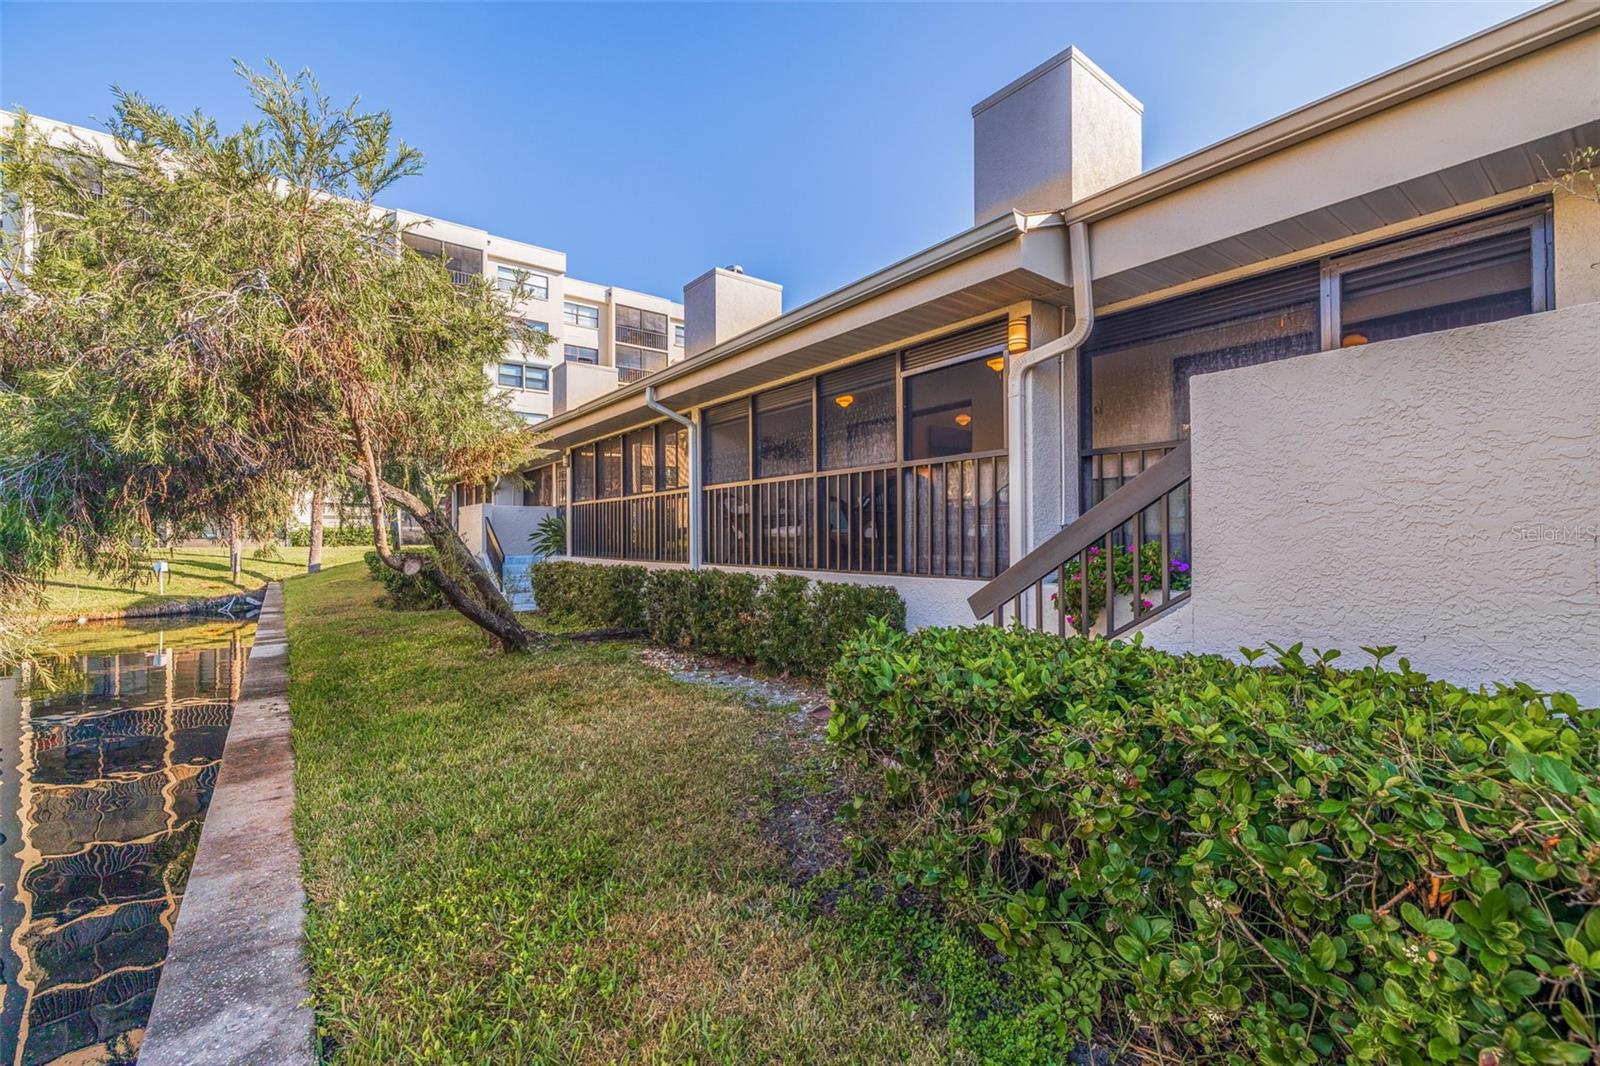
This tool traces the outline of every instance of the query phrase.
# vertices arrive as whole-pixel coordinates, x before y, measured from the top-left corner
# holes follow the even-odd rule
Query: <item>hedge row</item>
[[[436,586],[421,576],[408,576],[387,566],[374,550],[366,552],[363,557],[372,578],[383,586],[386,592],[385,605],[395,610],[429,610],[440,609],[446,606],[446,601]],[[400,554],[432,555],[432,548],[408,548]]]
[[[1305,661],[1299,646],[1278,652],[1271,667],[1168,654],[1131,644],[980,627],[902,634],[880,627],[849,643],[831,678],[830,738],[867,765],[875,793],[856,801],[863,854],[880,857],[901,881],[937,893],[997,946],[1014,976],[1038,994],[1043,1020],[1060,1033],[1093,1025],[1123,1030],[1183,1061],[1231,1063],[1600,1063],[1596,1024],[1600,983],[1600,712],[1521,685],[1476,693],[1381,663],[1394,649],[1373,648],[1374,666],[1335,670],[1332,652]]]
[[[374,536],[370,524],[353,523],[348,525],[324,526],[322,543],[324,547],[369,546],[374,545]],[[298,526],[289,530],[289,545],[297,547],[308,547],[310,542],[310,531],[308,527]]]
[[[823,676],[848,640],[874,620],[881,620],[892,630],[904,630],[905,604],[893,587],[814,581],[794,574],[762,578],[746,573],[706,569],[647,569],[636,566],[553,561],[534,564],[534,593],[541,610],[558,619],[596,628],[642,629],[657,643],[750,662],[770,671],[815,677]]]

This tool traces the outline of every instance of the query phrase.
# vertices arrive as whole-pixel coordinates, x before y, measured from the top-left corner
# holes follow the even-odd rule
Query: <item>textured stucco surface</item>
[[[1582,196],[1558,194],[1553,204],[1554,242],[1554,264],[1556,307],[1567,307],[1582,303],[1600,301],[1600,203]]]
[[[1191,604],[1149,627],[1146,639],[1162,647],[1233,654],[1238,647],[1304,641],[1309,647],[1342,649],[1348,663],[1364,660],[1360,645],[1396,644],[1421,669],[1467,685],[1514,679],[1600,701],[1600,305],[1592,303],[1519,319],[1309,356],[1198,377],[1192,384],[1195,590]]]

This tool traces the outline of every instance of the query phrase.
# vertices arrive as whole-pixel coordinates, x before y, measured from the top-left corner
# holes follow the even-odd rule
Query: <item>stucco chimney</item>
[[[974,222],[983,223],[1013,209],[1031,213],[1057,210],[1138,174],[1141,170],[1142,104],[1078,50],[1070,47],[974,106]]]
[[[782,285],[747,275],[740,265],[712,269],[685,285],[683,292],[685,323],[685,358],[692,357],[781,315],[782,311]]]

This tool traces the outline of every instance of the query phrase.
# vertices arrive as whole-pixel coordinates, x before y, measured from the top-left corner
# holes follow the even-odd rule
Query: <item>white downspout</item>
[[[703,473],[700,458],[700,435],[696,421],[669,408],[657,401],[655,385],[646,385],[645,403],[648,408],[685,427],[687,432],[689,475],[688,498],[688,564],[691,569],[699,569],[702,564]]]
[[[1066,335],[1027,351],[1009,362],[1008,369],[1008,452],[1012,465],[1011,496],[1010,560],[1013,565],[1025,556],[1032,538],[1029,530],[1032,489],[1032,453],[1027,445],[1026,404],[1026,379],[1029,372],[1043,362],[1078,348],[1087,339],[1094,323],[1089,243],[1087,223],[1070,223],[1068,247],[1074,310],[1074,323]],[[1063,470],[1063,493],[1070,481]]]

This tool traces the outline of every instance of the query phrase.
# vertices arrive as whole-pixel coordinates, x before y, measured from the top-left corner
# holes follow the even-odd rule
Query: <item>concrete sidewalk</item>
[[[280,583],[268,585],[239,701],[234,710],[221,765],[139,1058],[140,1066],[226,1066],[263,1063],[290,1066],[314,1063],[313,1025],[303,953],[305,901],[300,875],[300,856],[293,834],[293,759],[287,691],[288,647]]]

